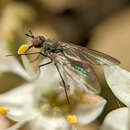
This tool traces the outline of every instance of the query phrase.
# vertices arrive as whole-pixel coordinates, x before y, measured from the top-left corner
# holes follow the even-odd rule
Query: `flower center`
[[[52,92],[46,93],[43,92],[43,93],[40,98],[38,106],[39,109],[40,107],[40,112],[45,116],[52,116],[50,117],[55,116],[53,117],[65,116],[69,114],[69,113],[73,113],[74,108],[75,108],[78,103],[80,99],[80,95],[81,96],[78,92],[72,95],[69,95],[68,93],[69,101],[70,99],[70,104],[68,104],[64,91],[63,93]]]

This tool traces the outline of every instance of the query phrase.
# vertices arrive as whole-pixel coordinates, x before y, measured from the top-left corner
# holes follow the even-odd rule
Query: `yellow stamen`
[[[5,115],[6,117],[7,113],[8,111],[9,113],[9,109],[4,107],[0,107],[0,115]]]
[[[22,44],[18,50],[18,54],[23,54],[28,50],[29,46],[27,44],[23,44],[23,46]]]
[[[78,123],[77,116],[75,115],[68,115],[67,118],[68,122],[72,124],[77,124]]]

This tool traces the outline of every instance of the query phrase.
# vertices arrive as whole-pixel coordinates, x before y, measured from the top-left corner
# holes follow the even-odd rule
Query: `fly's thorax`
[[[52,90],[48,89],[48,90],[45,91],[45,90],[41,93],[40,97],[39,97],[37,106],[40,112],[43,116],[52,117],[66,116],[69,113],[73,113],[74,108],[75,108],[80,101],[80,99],[83,93],[82,92],[78,90],[79,91],[75,90],[76,91],[72,94],[71,95],[69,91],[66,92],[68,92],[68,96],[71,104],[68,104],[65,93],[64,91],[60,92],[59,93],[58,89],[56,90]]]
[[[57,53],[62,51],[63,49],[61,45],[55,40],[47,40],[43,43],[43,47],[45,51],[47,51]]]

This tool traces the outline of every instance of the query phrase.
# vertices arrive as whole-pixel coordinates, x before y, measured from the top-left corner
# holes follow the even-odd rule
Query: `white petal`
[[[100,115],[103,110],[106,103],[106,100],[98,96],[97,97],[97,98],[93,103],[79,104],[74,112],[75,115],[76,113],[78,120],[79,124],[83,124],[84,125],[89,123],[93,121]]]
[[[29,117],[34,115],[32,113],[36,114],[35,113],[33,109],[33,98],[32,96],[34,86],[30,84],[26,84],[26,85],[21,86],[14,89],[10,91],[0,95],[0,106],[8,107],[9,111],[7,116],[11,119],[17,121],[26,120],[24,119],[31,118]]]
[[[0,55],[1,53],[0,58],[0,72],[4,72],[9,71],[17,74],[26,79],[29,79],[29,75],[27,74],[19,63],[14,57],[15,56],[5,56],[7,55],[11,54],[10,53],[6,48],[4,45],[4,43],[0,43]]]
[[[128,129],[130,130],[130,107],[128,107]]]
[[[101,130],[129,130],[128,127],[128,108],[121,108],[114,110],[107,115],[101,128]]]
[[[28,71],[29,76],[30,74],[31,79],[35,79],[37,75],[32,66],[28,59],[24,54],[22,57],[21,55],[21,58],[23,62],[24,66],[26,70],[27,73]]]
[[[50,117],[51,118],[47,117],[49,118],[45,117],[39,116],[34,120],[32,121],[30,125],[31,129],[32,130],[72,130],[72,126],[68,123],[66,119],[62,118],[58,117],[60,118],[56,118]]]
[[[130,105],[130,72],[127,72],[127,71],[123,69],[118,66],[103,66],[106,79],[107,82],[109,86],[117,98],[119,98],[119,100],[121,100],[124,104],[129,105]]]

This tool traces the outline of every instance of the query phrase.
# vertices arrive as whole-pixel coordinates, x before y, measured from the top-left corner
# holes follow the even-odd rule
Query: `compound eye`
[[[33,43],[35,47],[38,47],[40,43],[40,40],[34,40]]]
[[[35,37],[33,41],[33,46],[37,48],[41,47],[43,43],[45,40],[46,39],[42,36],[37,36],[39,37]]]

